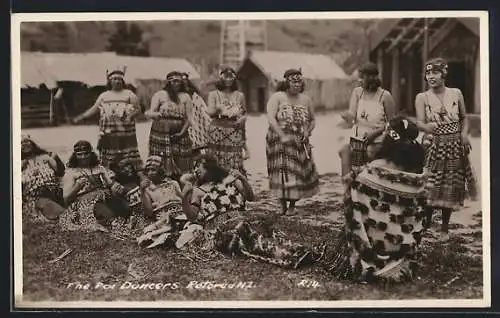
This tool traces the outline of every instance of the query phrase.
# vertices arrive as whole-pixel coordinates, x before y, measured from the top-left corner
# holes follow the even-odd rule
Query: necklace
[[[446,108],[444,104],[444,100],[446,92],[446,88],[442,93],[438,94],[436,94],[433,90],[432,92],[439,102],[441,106],[440,105],[439,115],[442,117],[447,114],[447,112]]]

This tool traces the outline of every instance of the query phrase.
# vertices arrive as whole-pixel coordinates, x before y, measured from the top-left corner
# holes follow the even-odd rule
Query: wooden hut
[[[59,121],[65,121],[89,108],[95,101],[98,95],[106,89],[106,70],[116,66],[126,66],[126,73],[125,78],[129,87],[137,93],[142,109],[149,108],[151,98],[153,94],[164,86],[167,73],[175,70],[188,73],[195,84],[199,83],[200,76],[196,69],[185,59],[123,56],[111,52],[91,53],[56,53],[22,52],[21,57],[21,92],[22,126],[31,125],[32,119],[36,117],[36,122],[45,125]],[[66,118],[58,116],[63,114]]]
[[[377,25],[377,29],[370,38],[371,47],[370,60],[378,64],[382,76],[383,86],[391,91],[400,110],[410,114],[414,114],[414,101],[417,94],[425,89],[425,83],[423,73],[423,63],[430,58],[442,57],[448,60],[449,66],[449,72],[446,85],[462,89],[468,113],[480,114],[480,72],[479,33],[479,18],[405,18],[384,20]]]
[[[306,86],[307,93],[313,101],[314,105],[318,109],[328,109],[343,108],[348,102],[351,87],[349,78],[342,69],[333,59],[326,55],[275,51],[250,51],[237,72],[240,88],[245,95],[248,112],[259,113],[265,112],[266,104],[269,97],[275,90],[277,81],[283,80],[283,73],[289,68],[301,69]]]

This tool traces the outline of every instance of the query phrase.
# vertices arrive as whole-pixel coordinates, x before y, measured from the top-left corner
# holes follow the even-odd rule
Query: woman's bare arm
[[[139,100],[136,94],[134,94],[131,90],[130,92],[130,102],[133,106],[133,111],[128,115],[128,119],[131,120],[132,120],[138,115],[141,113],[141,108],[139,104]]]
[[[150,196],[146,189],[147,188],[142,188],[141,191],[141,196],[143,204],[145,215],[150,217],[154,215],[154,210],[152,201]]]
[[[102,101],[102,93],[97,99],[95,103],[86,111],[82,114],[75,117],[74,122],[76,122],[77,123],[90,117],[93,116],[99,112],[99,106],[101,105]]]
[[[396,106],[395,101],[392,95],[389,91],[384,91],[383,96],[383,100],[382,100],[384,107],[385,113],[388,121],[389,121],[395,117],[397,111],[397,107]]]
[[[276,119],[276,115],[278,110],[279,104],[279,97],[278,93],[274,93],[270,98],[267,104],[267,117],[270,125],[275,132],[281,137],[285,136],[285,132],[283,130],[279,125]]]
[[[208,96],[207,101],[207,106],[206,111],[209,116],[215,116],[218,112],[217,105],[216,91],[211,91]]]
[[[313,130],[314,130],[316,123],[316,121],[314,107],[313,103],[310,97],[306,96],[307,101],[307,105],[309,112],[311,120],[307,128],[308,134],[311,135]]]
[[[419,93],[416,97],[415,102],[415,106],[417,121],[416,123],[418,128],[422,131],[426,132],[427,133],[432,133],[434,129],[435,125],[434,123],[434,125],[427,123],[425,112],[425,102],[423,93]]]
[[[65,203],[68,204],[72,203],[75,199],[78,193],[83,187],[83,183],[79,182],[76,181],[73,175],[68,173],[64,176],[62,181],[63,185],[63,198]]]
[[[250,184],[245,176],[238,171],[234,170],[231,172],[236,179],[236,185],[239,191],[244,195],[246,200],[249,201],[255,201],[255,195],[253,190]]]
[[[188,94],[185,94],[183,98],[185,100],[183,101],[186,109],[186,119],[182,128],[180,132],[179,131],[179,135],[184,135],[186,132],[188,128],[192,123],[192,118],[193,104],[192,100],[189,96]]]
[[[359,87],[357,87],[353,89],[349,102],[349,108],[347,112],[342,113],[342,118],[349,124],[354,124],[356,118],[358,105],[359,97],[360,93],[358,92],[363,89]]]
[[[145,112],[146,117],[150,119],[154,119],[160,117],[161,114],[159,113],[160,101],[160,95],[161,91],[159,91],[152,96],[151,100],[150,109]]]
[[[199,212],[198,203],[194,202],[193,201],[193,194],[194,188],[190,186],[187,186],[183,191],[182,201],[183,211],[187,218],[192,222],[196,220]]]
[[[457,89],[459,97],[458,103],[459,109],[459,116],[462,123],[462,134],[463,136],[467,136],[469,132],[469,121],[467,116],[465,103],[464,98],[462,92],[458,89]]]

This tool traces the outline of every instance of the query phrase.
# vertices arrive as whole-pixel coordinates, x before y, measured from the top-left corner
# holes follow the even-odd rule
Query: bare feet
[[[445,242],[449,241],[450,237],[449,233],[447,232],[441,232],[440,235],[440,240],[441,242]]]
[[[288,208],[288,209],[286,213],[287,216],[292,216],[296,214],[296,212],[295,207],[292,207]]]

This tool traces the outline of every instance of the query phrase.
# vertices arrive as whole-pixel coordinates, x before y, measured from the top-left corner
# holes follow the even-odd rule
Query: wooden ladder
[[[267,50],[267,42],[266,21],[256,20],[222,20],[220,47],[220,61],[221,65],[225,65],[237,69],[241,64],[249,50]]]

